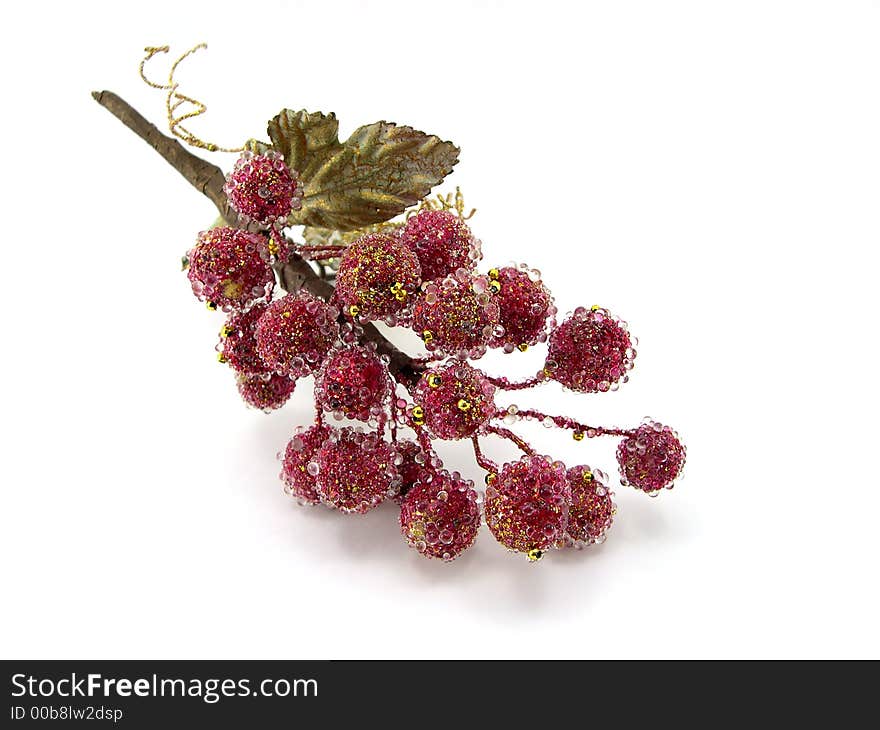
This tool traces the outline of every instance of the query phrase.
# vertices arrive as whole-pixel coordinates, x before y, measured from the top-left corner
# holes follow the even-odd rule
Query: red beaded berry
[[[545,371],[546,375],[573,390],[581,392],[603,392],[617,389],[619,381],[626,382],[636,354],[625,324],[613,316],[605,309],[594,307],[588,310],[580,306],[551,333]]]
[[[227,363],[237,372],[244,375],[265,375],[271,372],[271,368],[267,366],[257,352],[256,347],[255,333],[257,322],[267,309],[267,305],[259,301],[247,310],[242,312],[237,312],[230,315],[220,332],[220,341],[217,348],[219,353],[218,358],[222,363]]]
[[[271,303],[256,325],[255,335],[258,355],[275,371],[296,378],[310,374],[318,368],[338,335],[337,310],[303,290],[295,294],[289,294]]]
[[[539,560],[545,551],[564,538],[571,494],[564,465],[543,456],[526,456],[515,462],[506,464],[494,480],[490,477],[486,492],[485,511],[486,523],[496,540],[510,550],[526,553],[530,560]]]
[[[618,446],[617,459],[619,464],[622,484],[631,486],[655,496],[663,488],[671,489],[675,480],[680,476],[685,462],[686,450],[675,431],[668,426],[648,420],[636,429],[635,433],[622,441]]]
[[[470,271],[481,258],[480,243],[460,217],[451,212],[443,210],[424,210],[408,218],[400,233],[400,240],[416,253],[420,264],[422,280],[427,281],[444,277],[462,268]]]
[[[495,387],[481,371],[461,361],[454,360],[444,365],[435,367],[425,372],[414,389],[413,396],[416,406],[411,409],[410,416],[416,426],[424,425],[431,434],[440,439],[455,440],[469,437],[496,414],[494,399]]]
[[[336,296],[346,313],[363,321],[384,319],[386,323],[393,326],[400,316],[405,316],[412,294],[418,287],[421,280],[421,271],[417,256],[393,235],[374,233],[359,238],[346,249],[339,264],[336,281]]]
[[[269,261],[266,239],[259,235],[228,227],[220,227],[201,232],[195,245],[187,254],[189,279],[194,293],[200,300],[207,301],[211,308],[219,307],[226,311],[244,308],[252,302],[267,295],[275,281]]]
[[[282,456],[282,468],[280,476],[284,484],[285,493],[296,498],[301,504],[316,504],[321,501],[315,489],[315,477],[308,469],[309,464],[314,460],[315,454],[326,440],[330,432],[330,428],[321,424],[307,428],[302,426],[297,428],[288,443]]]
[[[452,474],[442,471],[414,485],[401,503],[400,522],[402,533],[409,544],[425,556],[451,561],[474,543],[480,523],[480,513],[472,481],[466,481],[456,472]]]
[[[612,500],[612,494],[606,485],[607,477],[597,470],[591,470],[589,466],[577,466],[568,470],[567,477],[571,492],[568,521],[566,530],[568,542],[577,548],[604,542],[607,531],[611,526],[616,507]]]
[[[267,412],[279,408],[285,404],[295,390],[295,381],[285,375],[272,374],[267,376],[257,375],[250,376],[242,375],[237,376],[237,385],[240,395],[247,405]]]
[[[424,286],[416,301],[413,312],[413,328],[422,338],[427,349],[435,356],[456,356],[473,359],[478,359],[484,355],[490,338],[500,333],[499,320],[500,312],[491,290],[488,277],[472,275],[462,269],[457,274],[438,282],[430,282]]]
[[[326,411],[333,412],[339,416],[364,421],[368,421],[380,414],[391,391],[387,366],[376,353],[375,346],[348,346],[330,352],[316,375],[315,384],[315,401]]]
[[[347,427],[332,431],[307,467],[307,472],[316,476],[316,490],[322,501],[344,512],[365,513],[399,490],[400,478],[394,464],[395,452],[391,445],[379,439],[378,435]]]
[[[281,155],[274,151],[269,151],[264,154],[257,155],[245,150],[236,162],[234,168],[227,177],[224,191],[231,207],[237,212],[244,223],[252,221],[267,226],[272,224],[285,225],[291,212],[300,208],[302,201],[302,186],[295,171],[290,170]]]
[[[496,291],[495,299],[500,309],[499,323],[501,327],[490,341],[490,346],[503,348],[508,354],[518,348],[524,352],[529,346],[546,341],[547,337],[548,320],[552,320],[557,311],[549,292],[540,280],[540,273],[521,264],[520,268],[508,267],[489,270],[490,287]]]

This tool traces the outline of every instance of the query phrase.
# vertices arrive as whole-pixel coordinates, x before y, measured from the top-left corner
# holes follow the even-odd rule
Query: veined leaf
[[[338,122],[335,115],[284,110],[269,123],[269,135],[276,150],[282,154],[290,168],[297,170],[304,185],[303,207],[291,215],[290,223],[347,231],[388,220],[418,202],[449,174],[458,160],[459,149],[453,144],[409,127],[383,121],[360,127],[342,144],[338,139]]]

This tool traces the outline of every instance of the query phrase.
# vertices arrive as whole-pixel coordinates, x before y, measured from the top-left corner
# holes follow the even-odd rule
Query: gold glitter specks
[[[409,293],[403,288],[403,283],[397,282],[390,286],[390,290],[394,297],[398,301],[404,301]]]

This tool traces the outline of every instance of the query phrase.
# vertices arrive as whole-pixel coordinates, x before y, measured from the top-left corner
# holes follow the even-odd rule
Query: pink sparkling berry
[[[490,341],[490,346],[503,348],[507,352],[511,352],[515,349],[525,350],[529,346],[546,341],[548,322],[553,320],[556,310],[550,293],[541,282],[539,272],[526,268],[505,267],[489,270],[490,286],[498,291],[495,298],[500,310],[499,323],[501,327]]]
[[[596,470],[591,470],[589,466],[577,466],[568,470],[567,477],[571,492],[567,529],[567,542],[577,547],[604,542],[607,531],[611,526],[616,509],[611,492],[606,485],[605,475]]]
[[[188,275],[194,294],[213,308],[219,307],[227,311],[244,308],[254,301],[267,295],[275,281],[269,258],[266,239],[259,235],[228,227],[218,227],[199,233],[197,243],[188,253]]]
[[[295,171],[290,170],[281,155],[274,151],[258,155],[245,150],[236,162],[234,168],[227,177],[224,189],[230,205],[239,215],[245,223],[253,221],[263,225],[277,224],[283,225],[292,211],[300,209],[302,200],[302,186]]]
[[[330,353],[316,375],[315,384],[315,400],[326,411],[330,411],[351,419],[368,421],[382,412],[384,404],[390,393],[390,380],[387,367],[377,354],[374,347],[351,346],[340,348]]]
[[[664,488],[671,489],[675,480],[681,475],[686,456],[686,448],[681,442],[677,433],[670,427],[649,420],[638,427],[633,435],[627,437],[618,445],[617,458],[619,464],[622,484],[628,485],[654,495]]]
[[[577,309],[551,333],[545,371],[548,376],[574,391],[589,392],[616,390],[618,383],[627,381],[636,353],[625,324],[610,314],[607,310],[595,307],[589,310],[581,307]]]
[[[455,356],[477,359],[485,353],[490,339],[501,332],[499,325],[500,310],[491,289],[488,277],[472,275],[462,269],[457,274],[443,280],[426,284],[416,300],[414,307],[412,328],[421,336],[429,352],[436,356]]]
[[[310,374],[319,367],[338,335],[337,310],[302,289],[297,294],[289,294],[271,303],[256,325],[255,337],[259,356],[275,371],[296,378]]]
[[[402,501],[400,515],[401,530],[408,543],[425,556],[451,561],[474,543],[480,523],[480,513],[472,481],[466,481],[456,472],[451,475],[444,470],[415,484]]]
[[[518,461],[506,464],[496,478],[490,478],[486,491],[485,512],[486,523],[496,540],[510,550],[526,553],[531,560],[538,560],[545,551],[564,538],[568,517],[571,492],[564,465],[543,456],[525,456]]]
[[[391,445],[381,440],[375,432],[369,433],[347,427],[332,431],[307,467],[307,471],[316,476],[316,490],[322,501],[344,512],[365,513],[399,490],[400,478],[394,464],[395,452]]]
[[[495,387],[480,370],[474,368],[463,361],[453,360],[446,364],[432,368],[423,374],[413,391],[413,398],[416,404],[409,415],[417,426],[424,425],[435,438],[451,440],[468,438],[497,413],[494,399]]]
[[[418,255],[423,282],[444,277],[460,269],[472,270],[481,257],[480,242],[473,235],[469,228],[459,216],[444,210],[424,210],[408,218],[400,234],[401,241]]]
[[[294,391],[296,382],[287,376],[274,373],[268,376],[256,375],[252,376],[238,375],[237,380],[237,385],[240,395],[247,405],[266,412],[279,408],[286,403]]]
[[[262,302],[258,302],[245,311],[232,313],[227,320],[220,332],[221,339],[218,348],[220,362],[227,363],[237,372],[244,375],[266,375],[272,371],[257,353],[256,346],[255,333],[257,322],[267,309],[267,305]]]
[[[295,431],[288,443],[282,456],[282,468],[280,476],[284,484],[284,491],[302,503],[317,504],[320,500],[315,488],[315,476],[308,471],[308,466],[314,459],[317,451],[327,439],[331,429],[322,423],[308,428],[300,426]]]
[[[388,234],[375,233],[363,236],[350,245],[342,256],[337,273],[336,284],[336,296],[346,313],[363,321],[384,319],[388,324],[395,325],[399,316],[405,316],[412,299],[412,294],[419,286],[421,279],[420,265],[415,254],[396,237]]]

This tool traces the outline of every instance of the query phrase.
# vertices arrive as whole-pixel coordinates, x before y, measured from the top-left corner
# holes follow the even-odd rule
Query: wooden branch
[[[231,226],[242,227],[235,212],[231,209],[223,191],[225,176],[221,169],[192,153],[177,140],[164,134],[123,99],[114,93],[106,90],[92,92],[93,98],[154,149],[195,188],[213,202],[220,214]],[[275,269],[281,286],[288,292],[297,292],[302,288],[325,300],[329,300],[334,290],[333,285],[320,277],[304,259],[294,253],[285,264],[276,265]],[[424,367],[390,343],[371,323],[364,327],[363,339],[375,343],[379,353],[389,355],[391,371],[405,383],[410,383],[419,377]]]
[[[127,126],[131,130],[145,141],[157,152],[193,186],[212,201],[223,218],[233,226],[238,226],[237,214],[229,208],[223,189],[225,177],[221,169],[192,153],[177,140],[164,134],[124,100],[112,91],[92,92],[93,98]]]

